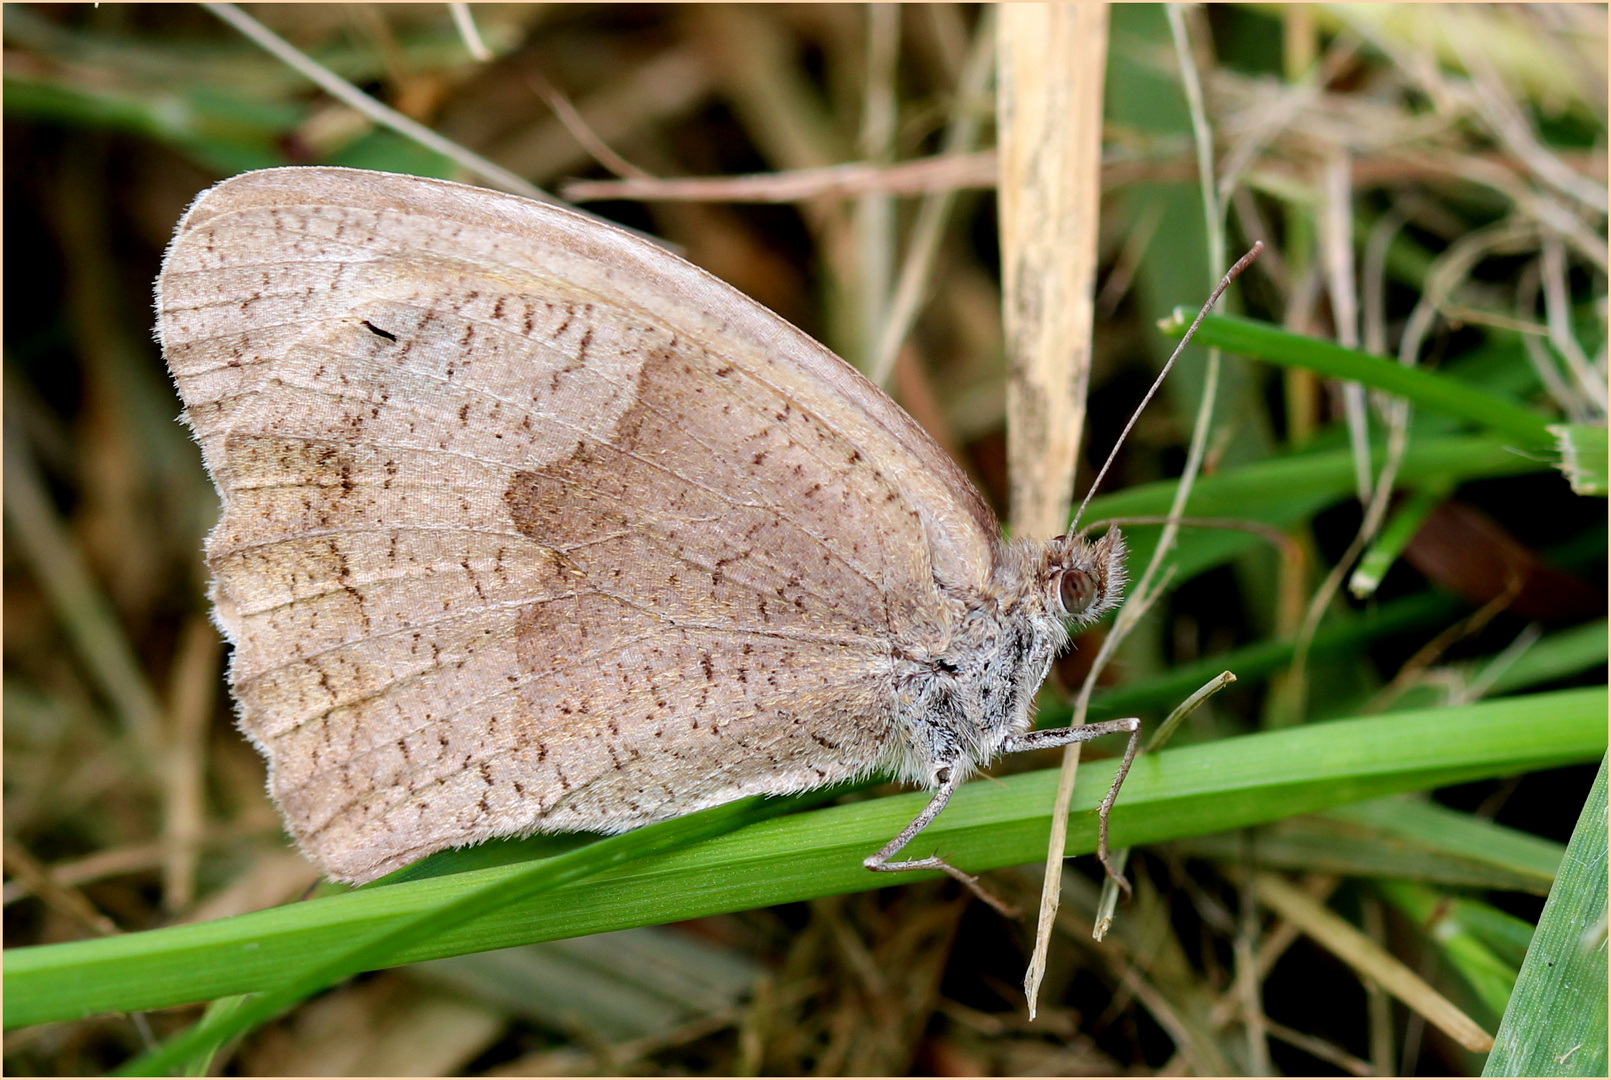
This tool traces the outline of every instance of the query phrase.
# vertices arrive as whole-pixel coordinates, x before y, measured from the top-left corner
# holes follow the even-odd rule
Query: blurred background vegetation
[[[151,286],[172,227],[197,191],[242,169],[317,162],[474,180],[462,167],[335,100],[199,6],[5,4],[5,932],[13,947],[224,917],[298,899],[317,876],[284,842],[257,755],[233,729],[199,553],[217,505],[151,337]],[[1028,934],[941,881],[420,965],[353,980],[216,1056],[223,1074],[545,1073],[1102,1074],[1125,1072],[1469,1073],[1483,1064],[1279,920],[1260,924],[1227,871],[1250,857],[1291,872],[1493,1031],[1549,881],[1415,879],[1416,853],[1391,865],[1365,819],[1315,818],[1136,852],[1139,900],[1109,944],[1059,932],[1034,1025],[1020,991]],[[967,5],[476,5],[476,43],[442,4],[247,5],[253,16],[348,82],[528,181],[679,246],[686,255],[865,367],[921,215],[940,215],[924,304],[886,384],[1004,511],[1006,401],[988,80],[968,80],[990,56],[990,11]],[[1557,421],[1606,422],[1606,9],[1603,5],[1409,6],[1226,5],[1184,10],[1191,62],[1203,86],[1230,246],[1270,245],[1232,295],[1240,311],[1297,332],[1414,360]],[[1141,709],[1151,726],[1180,698],[1139,706],[1172,672],[1232,666],[1243,679],[1193,716],[1178,740],[1605,681],[1605,506],[1545,468],[1406,491],[1379,584],[1331,600],[1298,697],[1283,682],[1305,605],[1361,528],[1362,500],[1286,491],[1295,562],[1247,544],[1193,560],[1106,671],[1092,716]],[[1081,493],[1171,347],[1155,320],[1208,294],[1207,235],[1181,68],[1162,7],[1119,5],[1110,12],[1097,332]],[[1347,393],[1326,379],[1227,358],[1205,472],[1349,445]],[[107,1069],[199,1016],[200,1007],[26,1027],[6,1034],[6,1072],[74,1074]],[[1595,776],[1591,764],[1435,792],[1442,806],[1564,845]],[[1124,447],[1108,492],[1178,475],[1202,387],[1201,350],[1192,350]],[[1258,950],[1265,1051],[1251,1049],[1230,991],[1237,950]],[[1075,926],[1093,917],[1099,877],[1080,865],[1066,875],[1064,906]],[[993,888],[1033,901],[1039,869],[992,874]],[[1100,628],[1059,667],[1061,686],[1077,687]],[[1453,430],[1448,419],[1417,412],[1410,442]],[[1358,398],[1380,434],[1383,404]]]

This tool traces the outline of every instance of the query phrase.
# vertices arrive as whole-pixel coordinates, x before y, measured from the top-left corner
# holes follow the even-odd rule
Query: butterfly
[[[1132,757],[1139,720],[1033,731],[1033,699],[1070,631],[1115,607],[1124,586],[1123,537],[1008,540],[981,495],[938,445],[883,392],[820,344],[734,289],[648,240],[562,208],[450,182],[339,168],[299,167],[244,173],[200,194],[179,224],[157,281],[158,337],[223,508],[205,547],[216,621],[233,646],[229,676],[241,729],[267,759],[270,790],[299,849],[333,879],[364,883],[443,848],[538,831],[622,831],[750,795],[791,793],[884,771],[934,791],[921,815],[864,864],[874,871],[936,869],[978,887],[939,856],[896,858],[965,780],[997,756],[1128,732]]]

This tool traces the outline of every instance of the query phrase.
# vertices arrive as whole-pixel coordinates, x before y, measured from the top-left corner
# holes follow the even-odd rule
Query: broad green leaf
[[[1402,792],[1592,760],[1604,752],[1606,691],[1600,687],[1411,713],[1315,724],[1164,751],[1137,761],[1113,816],[1113,842],[1122,847],[1234,829]],[[210,923],[5,952],[7,1027],[109,1011],[156,1008],[272,987],[358,941],[526,872],[530,862],[350,892]],[[869,889],[933,874],[871,876],[860,862],[915,816],[928,799],[919,792],[825,808],[759,823],[672,853],[654,855],[557,888],[542,900],[489,910],[462,926],[399,943],[387,965]],[[924,843],[970,871],[1030,863],[1043,859],[1058,772],[1048,770],[967,785],[924,836]],[[1095,849],[1095,808],[1117,764],[1110,759],[1081,768],[1070,821],[1070,853]],[[601,845],[596,844],[548,861],[558,862]]]
[[[1607,885],[1607,788],[1606,765],[1604,759],[1529,948],[1484,1071],[1484,1076],[1605,1076],[1607,1072]]]

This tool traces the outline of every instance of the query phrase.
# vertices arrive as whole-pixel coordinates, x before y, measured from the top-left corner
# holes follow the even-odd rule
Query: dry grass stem
[[[28,450],[8,426],[6,430],[4,462],[4,514],[24,558],[50,598],[57,615],[77,647],[81,660],[145,755],[149,769],[160,755],[163,741],[164,713],[113,611],[51,505]]]
[[[1301,1049],[1320,1060],[1330,1063],[1354,1076],[1368,1076],[1383,1075],[1370,1063],[1347,1053],[1333,1043],[1295,1030],[1264,1017],[1262,1023],[1269,1036]]]
[[[1010,377],[1008,382],[1010,519],[1014,536],[1051,537],[1066,528],[1089,377],[1099,199],[1102,84],[1106,45],[1106,8],[1005,8],[999,34],[998,95],[1001,178],[999,198],[1003,257],[1003,295]]]
[[[1376,945],[1366,935],[1281,878],[1266,872],[1254,876],[1254,885],[1259,899],[1362,975],[1369,978],[1472,1052],[1485,1052],[1493,1047],[1493,1037],[1402,963]]]
[[[448,5],[456,28],[459,32],[471,57],[478,62],[485,63],[494,59],[494,54],[487,46],[481,36],[467,3],[455,2]]]
[[[328,93],[382,126],[389,128],[456,162],[469,171],[500,189],[532,198],[552,202],[557,200],[521,177],[487,160],[371,97],[313,60],[231,3],[207,3],[207,9],[284,63],[302,74]]]
[[[1126,991],[1135,997],[1153,1018],[1173,1039],[1180,1053],[1185,1055],[1197,1076],[1231,1075],[1233,1068],[1220,1052],[1212,1035],[1169,998],[1139,966],[1127,957],[1127,950],[1116,943],[1096,941],[1089,921],[1067,910],[1057,912],[1055,919],[1057,928],[1097,954],[1112,971]]]
[[[4,837],[4,865],[6,870],[26,886],[29,891],[43,900],[47,905],[81,925],[95,935],[106,936],[118,934],[120,930],[108,917],[96,909],[80,891],[57,882],[48,871],[27,849],[8,835]]]
[[[564,198],[573,201],[628,199],[647,201],[686,201],[788,203],[880,193],[898,196],[967,189],[993,189],[997,183],[997,163],[994,149],[887,164],[858,161],[818,168],[741,176],[568,181],[559,188]]]
[[[567,96],[560,92],[537,72],[533,71],[526,74],[533,89],[550,108],[554,116],[580,145],[599,163],[619,177],[641,182],[655,182],[655,177],[618,155],[589,125]]]
[[[1339,344],[1347,348],[1358,348],[1360,341],[1358,296],[1354,263],[1351,163],[1346,150],[1339,150],[1324,161],[1322,182],[1321,251],[1331,308],[1333,330]],[[1369,504],[1372,486],[1368,420],[1364,387],[1355,381],[1343,383],[1343,398],[1355,468],[1356,494],[1361,504]]]
[[[884,385],[920,308],[927,297],[939,246],[953,206],[956,187],[928,189],[918,211],[881,332],[873,345],[867,372],[876,384]],[[996,25],[994,12],[987,11],[981,19],[963,66],[953,113],[948,123],[941,160],[965,161],[979,138],[982,125],[979,115],[970,108],[971,103],[985,95],[994,68]]]
[[[185,911],[194,901],[195,877],[201,840],[205,830],[205,759],[207,739],[221,681],[222,640],[209,620],[197,614],[186,624],[176,655],[169,693],[171,725],[165,748],[167,755],[163,875],[163,907],[170,913]]]

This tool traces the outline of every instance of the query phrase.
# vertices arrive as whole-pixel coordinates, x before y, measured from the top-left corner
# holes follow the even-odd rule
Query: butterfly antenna
[[[1265,244],[1259,241],[1226,272],[1212,293],[1128,421],[1087,492],[1073,518],[1068,530],[1069,536],[1074,534],[1088,504],[1113,464],[1119,451],[1144,410],[1158,391],[1176,360],[1191,339],[1202,320],[1210,311],[1230,284],[1259,256]]]

